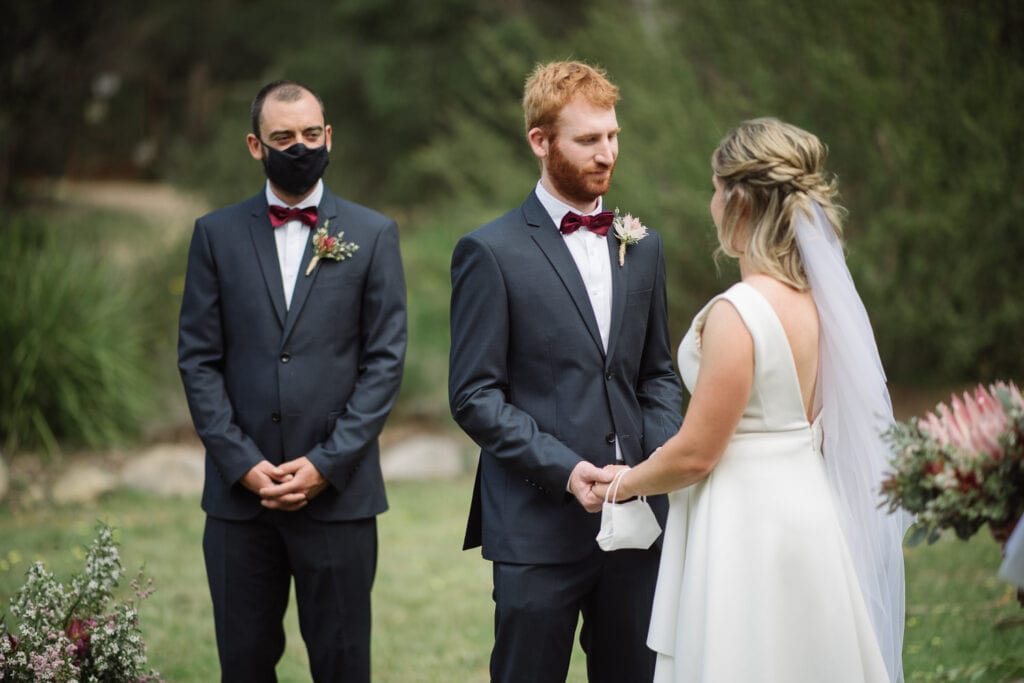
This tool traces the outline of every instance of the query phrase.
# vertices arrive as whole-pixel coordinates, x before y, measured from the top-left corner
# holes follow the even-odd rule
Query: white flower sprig
[[[620,215],[619,210],[616,208],[613,222],[613,226],[616,237],[620,243],[618,255],[618,261],[620,267],[624,266],[625,255],[627,246],[633,246],[648,235],[648,228],[637,218],[628,213],[624,216]]]
[[[153,591],[148,584],[143,588],[137,580],[132,582],[138,601],[115,601],[114,591],[123,575],[119,552],[110,527],[101,523],[97,528],[97,537],[85,552],[85,571],[62,583],[39,560],[29,567],[24,585],[10,597],[10,613],[15,622],[8,624],[0,614],[0,681],[130,681],[134,683],[159,683],[159,673],[147,669],[146,649],[139,620],[138,605]]]
[[[329,220],[317,229],[312,238],[314,249],[314,254],[309,263],[305,272],[306,277],[311,274],[321,259],[326,258],[339,261],[352,257],[359,247],[356,243],[342,241],[344,232],[340,231],[336,237],[331,237],[328,232]]]

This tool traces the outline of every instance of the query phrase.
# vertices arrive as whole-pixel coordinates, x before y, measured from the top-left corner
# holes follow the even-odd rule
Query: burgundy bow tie
[[[592,215],[580,215],[573,212],[566,213],[561,222],[560,229],[561,233],[565,235],[573,233],[581,227],[587,228],[592,232],[602,237],[606,236],[613,222],[614,214],[612,211],[605,211]]]
[[[292,220],[297,220],[312,228],[316,226],[318,215],[317,207],[312,206],[303,208],[288,208],[276,205],[269,205],[269,216],[272,227],[276,228],[281,226]]]

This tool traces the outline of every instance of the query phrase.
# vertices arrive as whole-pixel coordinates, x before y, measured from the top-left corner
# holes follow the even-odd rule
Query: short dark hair
[[[251,107],[251,120],[253,132],[257,138],[261,138],[260,127],[260,121],[265,100],[270,96],[279,101],[293,102],[301,98],[304,92],[312,94],[318,102],[326,123],[326,111],[322,100],[316,92],[304,84],[293,80],[281,79],[267,84],[260,89],[253,101]]]

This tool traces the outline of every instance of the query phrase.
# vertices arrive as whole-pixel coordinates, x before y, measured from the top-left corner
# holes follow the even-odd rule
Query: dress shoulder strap
[[[771,345],[770,338],[782,331],[782,341],[788,345],[781,324],[767,300],[753,287],[743,282],[738,282],[709,301],[695,318],[693,323],[699,344],[699,339],[711,309],[716,302],[723,299],[729,301],[737,311],[754,340],[755,349]]]
[[[733,305],[741,317],[753,340],[755,385],[758,390],[773,397],[769,412],[779,423],[806,422],[799,383],[789,341],[781,322],[768,300],[757,289],[746,283],[740,281],[713,299],[699,314],[695,324],[697,335],[695,340],[699,348],[700,335],[711,307],[718,300],[725,299]]]

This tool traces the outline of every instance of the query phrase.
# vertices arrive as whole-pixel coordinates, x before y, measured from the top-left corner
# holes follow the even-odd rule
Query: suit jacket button
[[[611,381],[613,379],[613,375],[610,371],[606,373],[606,379],[607,381]]]
[[[271,415],[271,419],[273,423],[278,423],[281,421],[281,417],[279,413],[274,411]]]
[[[291,357],[289,353],[286,352],[281,354],[280,359],[281,363],[287,363],[290,361]]]
[[[608,432],[605,437],[606,443],[610,444],[610,445],[615,443],[616,436],[614,432]]]

